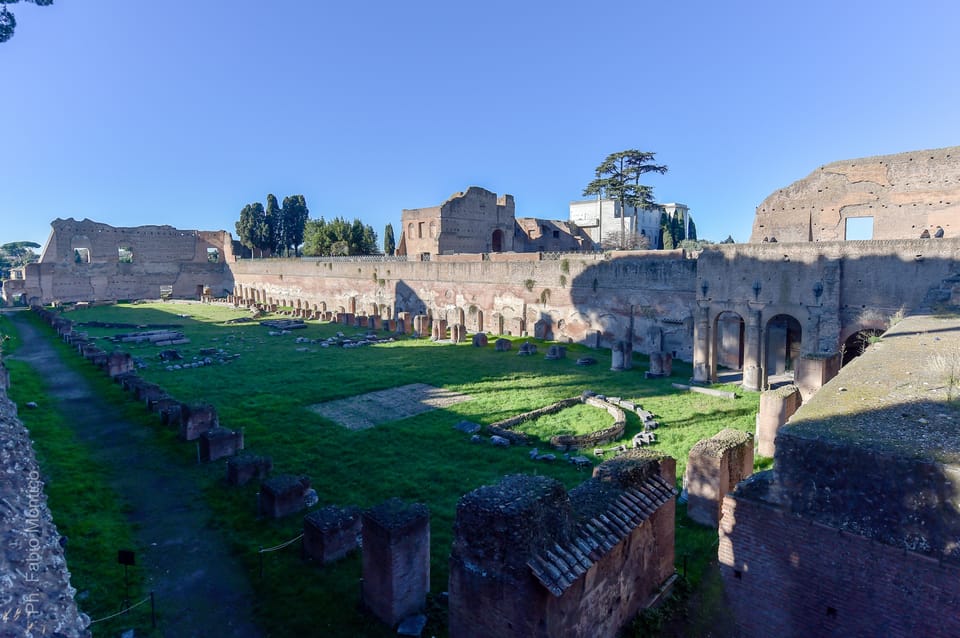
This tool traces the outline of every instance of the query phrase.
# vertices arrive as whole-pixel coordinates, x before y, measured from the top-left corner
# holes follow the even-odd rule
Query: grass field
[[[426,504],[431,512],[431,578],[433,595],[445,590],[456,501],[468,491],[512,473],[537,473],[555,477],[569,488],[590,477],[566,463],[534,463],[523,448],[500,448],[474,443],[451,426],[464,419],[486,424],[592,390],[632,400],[654,413],[661,424],[656,448],[676,458],[679,481],[691,446],[727,426],[753,432],[759,394],[739,392],[735,401],[672,389],[671,382],[691,377],[690,365],[675,361],[673,379],[644,380],[645,358],[637,355],[633,371],[615,372],[608,370],[609,353],[570,345],[567,360],[553,361],[485,348],[406,339],[387,344],[350,349],[295,342],[295,338],[322,339],[341,331],[349,335],[362,331],[329,324],[310,323],[306,329],[275,336],[257,323],[224,323],[247,313],[219,305],[154,303],[98,307],[66,313],[75,322],[97,320],[141,325],[178,323],[192,342],[175,348],[190,362],[205,348],[216,348],[236,357],[227,363],[170,371],[158,358],[159,347],[142,345],[123,348],[146,365],[138,372],[184,402],[211,402],[217,407],[222,426],[244,430],[248,452],[272,456],[276,473],[309,474],[322,504],[352,504],[367,508],[393,496]],[[234,489],[225,484],[223,462],[197,467],[194,444],[180,443],[148,412],[132,404],[127,414],[157,432],[153,444],[175,450],[183,465],[171,471],[192,472],[204,487],[211,514],[210,522],[249,570],[259,599],[256,614],[271,636],[332,635],[392,635],[357,609],[361,563],[357,555],[325,568],[301,561],[298,547],[266,555],[262,580],[258,575],[258,546],[273,546],[301,533],[299,515],[274,522],[255,518],[256,484]],[[426,383],[469,395],[469,401],[365,430],[350,431],[308,410],[309,405],[413,383]],[[694,586],[708,561],[715,556],[716,532],[689,522],[678,506],[677,567],[684,561]],[[548,449],[547,437],[559,431],[608,426],[610,417],[603,410],[564,411],[542,423],[524,426],[524,430],[540,438],[533,443]],[[446,635],[443,608],[432,604],[427,635]],[[636,416],[629,414],[623,444],[642,428]],[[601,362],[594,367],[577,367],[575,359],[589,352]],[[80,328],[96,338],[132,329]],[[93,378],[102,374],[78,359],[77,364]],[[60,513],[51,496],[54,517],[59,523]],[[106,382],[103,390],[122,402]],[[111,350],[115,345],[103,338],[101,346]]]

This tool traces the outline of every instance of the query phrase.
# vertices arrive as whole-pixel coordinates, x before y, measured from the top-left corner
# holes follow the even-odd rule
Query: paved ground
[[[51,346],[22,313],[11,313],[24,345],[14,358],[28,363],[47,380],[50,394],[64,414],[70,415],[70,425],[81,440],[90,441],[92,455],[107,467],[115,468],[113,487],[132,505],[131,520],[139,524],[137,564],[146,574],[147,588],[155,591],[160,626],[165,636],[180,638],[250,638],[264,635],[252,622],[251,609],[254,599],[247,575],[227,551],[221,538],[205,527],[209,517],[202,495],[191,480],[191,472],[154,445],[152,431],[124,421],[115,408],[98,400],[84,379],[65,365]]]
[[[389,389],[309,406],[311,410],[351,430],[357,430],[371,428],[384,423],[417,415],[431,410],[450,406],[471,399],[468,395],[463,394],[425,384],[410,384]]]

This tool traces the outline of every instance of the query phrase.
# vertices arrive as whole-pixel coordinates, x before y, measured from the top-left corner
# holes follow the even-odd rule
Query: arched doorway
[[[842,356],[841,363],[841,367],[845,366],[851,361],[862,354],[884,331],[880,329],[864,329],[851,334],[844,342],[841,348]]]
[[[491,248],[492,252],[498,253],[503,251],[503,231],[499,229],[495,229],[492,235]]]
[[[802,338],[802,328],[800,322],[790,315],[782,314],[773,317],[767,322],[765,333],[765,369],[768,377],[777,375],[792,374],[795,368],[795,363],[800,359]]]

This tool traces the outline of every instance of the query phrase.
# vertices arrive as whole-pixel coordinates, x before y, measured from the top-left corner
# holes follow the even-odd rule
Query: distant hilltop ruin
[[[773,193],[757,207],[750,242],[818,242],[857,239],[910,239],[960,236],[960,226],[954,226],[960,214],[960,146],[839,161],[824,165],[805,178]]]

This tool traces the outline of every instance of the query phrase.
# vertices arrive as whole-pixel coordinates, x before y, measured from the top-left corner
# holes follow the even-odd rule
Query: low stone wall
[[[531,441],[527,434],[514,430],[517,426],[549,414],[553,414],[578,404],[584,403],[607,411],[614,420],[613,426],[582,435],[565,435],[551,437],[550,442],[554,448],[565,450],[580,449],[596,446],[622,437],[625,431],[626,420],[625,413],[618,406],[593,396],[584,396],[565,399],[541,408],[499,421],[487,426],[487,430],[490,434],[500,436],[509,440],[514,444],[527,444]]]
[[[5,388],[0,387],[0,474],[0,501],[6,505],[0,509],[0,534],[3,538],[3,550],[0,554],[0,635],[21,638],[38,638],[56,635],[68,638],[89,636],[90,618],[78,611],[59,535],[48,507],[41,474],[27,430],[17,417],[17,408],[7,397]]]

